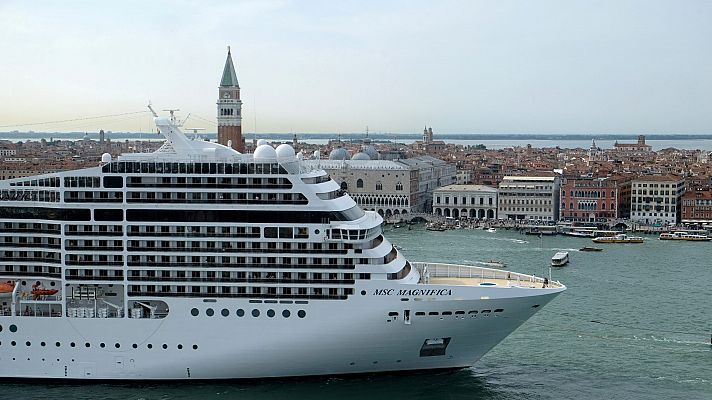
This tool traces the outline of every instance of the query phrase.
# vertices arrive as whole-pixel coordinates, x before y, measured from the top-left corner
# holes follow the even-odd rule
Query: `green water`
[[[568,266],[553,271],[553,278],[567,284],[567,290],[489,353],[472,368],[448,373],[428,373],[242,382],[98,385],[78,385],[4,382],[1,398],[40,399],[54,398],[91,399],[387,399],[712,399],[712,347],[709,340],[712,323],[712,270],[710,263],[712,243],[662,242],[651,236],[642,244],[596,245],[604,248],[604,252],[586,253],[575,250],[591,243],[589,239],[562,237],[535,237],[502,230],[494,234],[479,230],[425,231],[421,225],[409,231],[406,227],[386,231],[386,235],[410,260],[476,264],[493,259],[507,263],[507,269],[539,275],[548,274],[549,259],[557,250],[569,250],[571,262]]]

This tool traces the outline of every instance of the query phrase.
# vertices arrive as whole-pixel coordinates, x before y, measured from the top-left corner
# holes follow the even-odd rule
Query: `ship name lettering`
[[[392,295],[394,291],[394,289],[377,289],[374,291],[374,295],[380,295],[378,296],[388,295]]]
[[[452,295],[452,289],[410,289],[406,290],[402,288],[398,293],[399,296],[431,296],[435,295],[440,296],[447,296]]]

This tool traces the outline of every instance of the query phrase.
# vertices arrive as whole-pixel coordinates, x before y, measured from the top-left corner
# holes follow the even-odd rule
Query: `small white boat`
[[[490,261],[479,262],[477,263],[491,268],[505,268],[506,264],[503,262],[496,260],[488,260]]]
[[[674,232],[670,233],[661,233],[659,237],[660,240],[671,240],[692,241],[708,241],[712,240],[709,236],[697,234],[693,234],[686,232]]]
[[[620,234],[610,237],[607,236],[603,237],[599,237],[592,239],[593,242],[598,243],[620,243],[624,244],[635,243],[643,243],[644,241],[643,237],[632,236],[628,236],[624,234]]]
[[[491,233],[495,233],[498,231],[495,228],[491,227],[492,228],[488,228],[487,231],[487,232]]]
[[[552,257],[551,262],[551,266],[556,267],[560,267],[566,265],[569,261],[569,253],[564,251],[560,252],[558,252]]]

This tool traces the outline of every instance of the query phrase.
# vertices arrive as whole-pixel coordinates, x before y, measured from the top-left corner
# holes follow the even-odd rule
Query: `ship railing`
[[[535,284],[550,287],[562,287],[561,282],[549,280],[546,278],[503,270],[487,268],[477,266],[437,263],[415,262],[411,264],[419,271],[421,277],[420,283],[429,284],[431,278],[462,278],[477,279],[483,282],[490,280],[505,280],[513,285],[522,284]]]

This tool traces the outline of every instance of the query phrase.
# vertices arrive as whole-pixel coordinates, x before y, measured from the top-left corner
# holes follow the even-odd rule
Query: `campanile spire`
[[[244,141],[241,130],[241,123],[242,117],[241,110],[240,89],[235,69],[232,58],[230,46],[228,46],[228,51],[219,88],[219,97],[217,103],[218,142],[227,146],[229,142],[232,148],[244,153]]]

